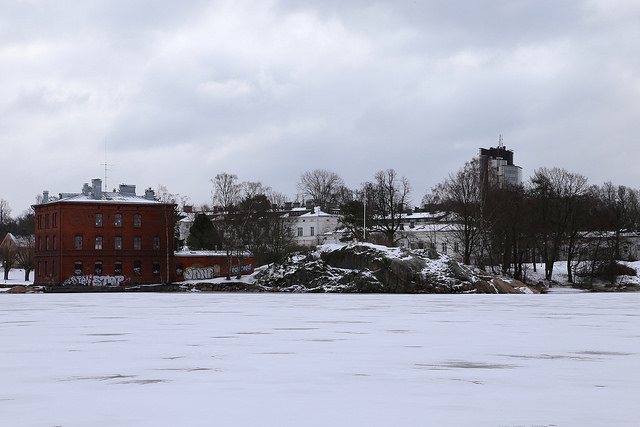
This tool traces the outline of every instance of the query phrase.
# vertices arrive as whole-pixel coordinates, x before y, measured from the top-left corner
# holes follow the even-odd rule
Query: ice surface
[[[0,295],[0,425],[15,426],[526,426],[640,426],[640,294],[458,295],[406,295],[158,293],[24,294]]]

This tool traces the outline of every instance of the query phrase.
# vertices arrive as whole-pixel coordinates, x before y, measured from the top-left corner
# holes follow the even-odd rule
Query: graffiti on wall
[[[220,276],[220,265],[216,263],[216,265],[208,267],[187,267],[184,272],[184,278],[187,280],[197,280],[210,279]]]
[[[63,286],[83,286],[106,287],[113,287],[124,286],[127,279],[124,275],[117,275],[113,276],[107,275],[102,276],[94,275],[77,275],[71,277],[63,282]]]
[[[242,265],[242,272],[244,272],[251,271],[252,267],[252,264],[248,264],[246,265]],[[237,265],[233,265],[235,266],[232,266],[231,270],[233,274],[237,274],[238,270],[238,266]]]

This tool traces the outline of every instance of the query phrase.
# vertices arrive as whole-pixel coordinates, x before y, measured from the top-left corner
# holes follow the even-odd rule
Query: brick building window
[[[96,275],[101,275],[103,270],[102,266],[102,262],[100,261],[96,261],[94,265],[94,270]]]
[[[122,250],[122,237],[120,236],[116,236],[114,239],[114,246],[115,250]]]
[[[95,239],[95,249],[98,250],[102,250],[103,244],[103,240],[101,236],[97,236]]]
[[[76,261],[74,264],[74,274],[77,275],[82,275],[83,273],[83,265],[82,261]]]
[[[140,228],[141,226],[141,215],[139,214],[135,214],[134,217],[134,227],[136,228]]]
[[[160,264],[158,261],[154,261],[152,266],[153,270],[152,270],[154,275],[159,275],[160,273]]]
[[[115,214],[114,225],[116,227],[121,227],[122,225],[122,214],[118,213]]]
[[[114,274],[119,275],[121,275],[123,271],[122,268],[122,262],[120,261],[116,261],[114,265]]]
[[[134,249],[137,250],[141,250],[141,237],[134,237]]]
[[[95,226],[98,227],[102,227],[103,223],[103,217],[101,213],[99,213],[95,215]]]
[[[82,236],[75,236],[75,246],[74,246],[76,250],[81,250],[82,248]]]
[[[153,249],[155,250],[159,250],[160,248],[160,238],[158,237],[154,237],[153,240]]]
[[[133,264],[133,270],[135,275],[140,275],[142,274],[141,269],[141,261],[137,260],[135,260]]]

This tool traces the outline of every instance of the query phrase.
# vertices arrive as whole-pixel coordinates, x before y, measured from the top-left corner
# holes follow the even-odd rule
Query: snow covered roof
[[[177,257],[198,257],[207,256],[211,257],[215,256],[220,257],[227,257],[227,251],[217,250],[219,251],[211,250],[191,250],[187,248],[179,251],[175,251],[174,254]],[[250,252],[243,252],[243,256],[251,256]],[[233,250],[233,257],[237,256],[237,252]]]
[[[60,202],[113,203],[124,204],[122,203],[141,204],[167,204],[156,200],[154,192],[151,188],[146,189],[144,196],[137,196],[135,190],[135,185],[120,184],[119,190],[110,192],[102,190],[102,179],[94,179],[91,186],[87,183],[84,184],[80,193],[60,193],[58,198],[49,198],[49,191],[43,191],[43,198],[41,204]]]
[[[314,207],[314,212],[307,213],[299,216],[302,218],[315,217],[329,217],[338,216],[333,214],[327,213],[323,211],[318,207]]]
[[[149,199],[143,196],[138,196],[134,194],[123,194],[119,192],[102,192],[100,196],[96,197],[92,194],[87,195],[82,193],[70,194],[64,194],[57,202],[89,202],[96,203],[94,202],[109,203],[128,203],[157,204],[161,204],[163,203],[154,199]]]
[[[0,246],[4,246],[9,245],[20,248],[29,248],[34,246],[34,239],[33,235],[31,236],[16,236],[10,232],[8,232],[0,244]]]

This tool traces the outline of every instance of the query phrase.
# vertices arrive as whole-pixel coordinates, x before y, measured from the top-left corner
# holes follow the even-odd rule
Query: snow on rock
[[[255,285],[272,291],[289,292],[352,292],[375,293],[528,293],[537,292],[523,283],[509,279],[502,279],[473,268],[465,266],[446,256],[436,254],[430,258],[428,252],[421,250],[410,250],[403,248],[390,248],[383,246],[364,243],[345,245],[324,245],[311,252],[290,257],[282,263],[272,265],[255,275]]]

